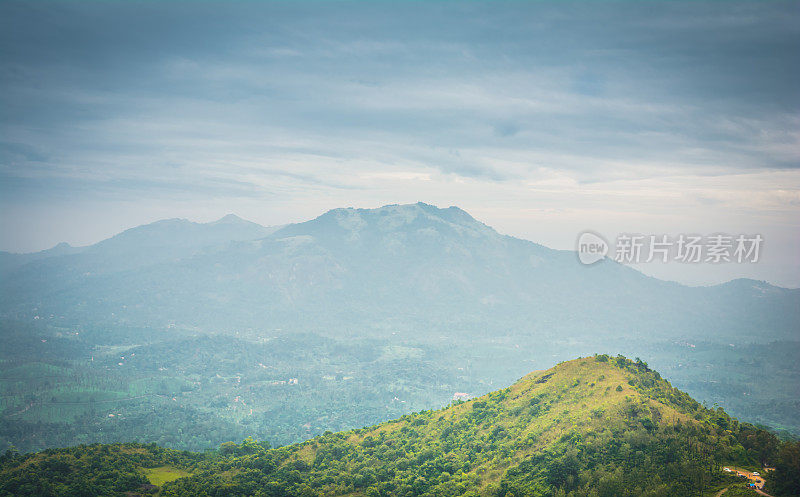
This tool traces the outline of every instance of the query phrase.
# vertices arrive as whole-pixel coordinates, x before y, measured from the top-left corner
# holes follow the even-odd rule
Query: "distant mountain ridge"
[[[553,250],[535,243],[500,234],[457,207],[442,209],[423,203],[367,209],[334,209],[310,221],[272,229],[230,215],[210,224],[175,219],[161,221],[131,229],[89,247],[30,256],[26,263],[4,263],[4,281],[0,314],[23,319],[43,312],[71,320],[156,326],[174,325],[218,329],[304,329],[371,333],[393,331],[412,333],[457,330],[461,333],[502,331],[522,334],[551,333],[579,335],[589,330],[617,335],[694,336],[701,334],[747,335],[756,332],[778,339],[796,337],[800,311],[800,290],[781,289],[762,282],[739,281],[712,287],[693,288],[652,278],[609,260],[587,267],[579,264],[573,252]]]
[[[131,228],[109,238],[88,246],[74,247],[63,241],[50,249],[31,253],[20,253],[0,252],[0,274],[5,274],[30,262],[56,257],[86,253],[118,259],[113,262],[121,265],[129,257],[144,257],[137,265],[148,264],[172,257],[187,257],[197,250],[205,247],[224,244],[234,241],[247,240],[264,237],[280,227],[266,227],[243,219],[233,214],[228,214],[218,220],[206,223],[199,223],[179,218],[167,219]]]

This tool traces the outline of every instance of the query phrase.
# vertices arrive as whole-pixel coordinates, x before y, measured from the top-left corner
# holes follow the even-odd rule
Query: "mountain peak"
[[[712,288],[733,294],[738,293],[750,293],[760,295],[771,293],[785,294],[788,293],[797,293],[798,289],[786,288],[773,285],[766,281],[747,278],[738,278],[716,285],[711,285],[706,288]]]
[[[237,224],[250,223],[250,222],[232,213],[230,213],[215,221],[206,224],[216,225],[219,224]]]
[[[455,206],[444,208],[422,202],[412,204],[394,204],[386,205],[376,208],[339,208],[331,210],[308,223],[334,225],[347,231],[359,231],[368,227],[373,226],[382,231],[393,229],[408,225],[430,223],[443,223],[473,229],[485,230],[492,229],[478,221],[463,210]]]

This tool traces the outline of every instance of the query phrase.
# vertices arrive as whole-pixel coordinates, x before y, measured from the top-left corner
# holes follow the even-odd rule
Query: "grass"
[[[181,469],[170,466],[162,466],[154,468],[144,468],[144,472],[151,484],[161,486],[165,483],[173,481],[184,477],[191,476],[190,473]]]

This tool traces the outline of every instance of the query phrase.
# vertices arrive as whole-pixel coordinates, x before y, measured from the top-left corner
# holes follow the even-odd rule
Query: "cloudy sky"
[[[92,243],[132,226],[171,216],[206,222],[231,212],[265,225],[307,220],[331,208],[423,201],[441,206],[457,205],[500,231],[558,248],[573,248],[578,232],[589,228],[612,238],[618,233],[761,233],[765,238],[761,262],[754,265],[642,265],[646,273],[691,284],[706,284],[746,276],[797,288],[800,279],[800,2],[663,2],[338,2],[4,2],[0,11],[0,250],[37,251],[63,241],[78,245]]]

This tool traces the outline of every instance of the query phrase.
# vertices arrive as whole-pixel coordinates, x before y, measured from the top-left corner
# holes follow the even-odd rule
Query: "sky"
[[[521,2],[110,2],[2,2],[0,13],[0,251],[39,251],[63,241],[85,246],[137,225],[175,216],[205,222],[232,213],[267,226],[304,221],[335,207],[368,207],[422,201],[444,207],[457,205],[501,232],[561,249],[573,249],[579,232],[590,229],[612,239],[618,234],[747,233],[765,237],[758,264],[641,264],[638,269],[657,277],[697,285],[749,277],[791,288],[800,284],[800,2]]]

